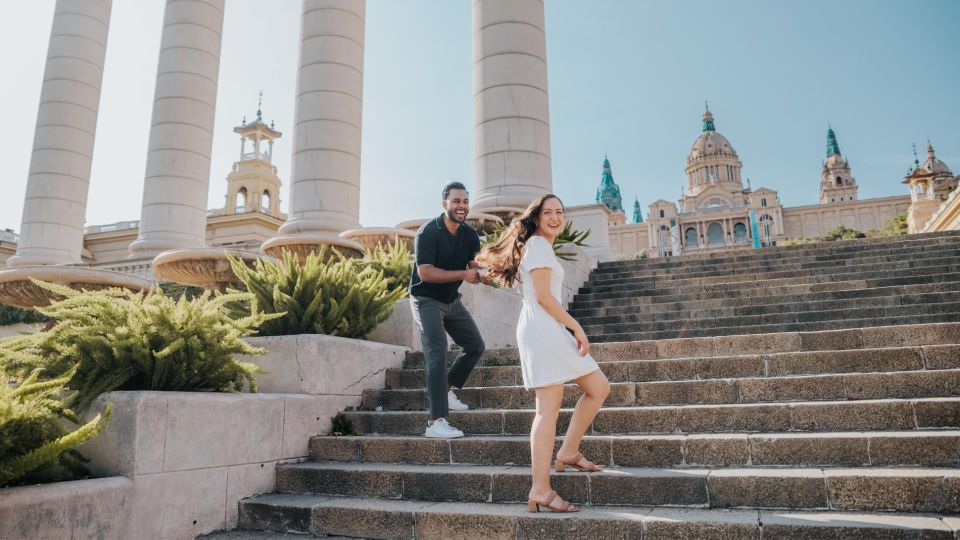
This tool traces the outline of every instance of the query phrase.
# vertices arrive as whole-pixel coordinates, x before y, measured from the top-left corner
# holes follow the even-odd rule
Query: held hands
[[[584,331],[581,326],[577,324],[576,328],[573,329],[575,340],[576,338],[576,345],[581,357],[586,356],[589,352],[590,345],[587,337]]]
[[[465,271],[464,280],[465,281],[471,284],[478,284],[481,280],[481,275],[480,270],[476,268],[472,268]]]

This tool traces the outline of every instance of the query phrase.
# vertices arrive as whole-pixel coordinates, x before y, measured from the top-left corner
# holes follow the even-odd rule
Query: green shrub
[[[204,293],[204,288],[172,282],[158,284],[158,287],[163,294],[175,300],[179,300],[180,296],[185,296],[187,300],[192,300],[200,296]]]
[[[114,390],[239,391],[248,382],[252,392],[256,390],[254,374],[260,371],[254,364],[236,361],[235,354],[257,355],[265,352],[240,339],[274,316],[257,313],[238,319],[231,318],[224,307],[227,303],[248,300],[253,297],[245,293],[212,296],[208,292],[190,301],[183,298],[174,300],[155,290],[145,294],[119,289],[80,292],[61,286],[34,280],[36,284],[66,297],[39,311],[58,321],[49,331],[7,338],[0,342],[0,368],[19,374],[40,367],[52,378],[73,372],[68,387],[78,391],[77,406],[84,411],[99,394]]]
[[[412,271],[413,257],[407,245],[398,238],[394,243],[388,243],[386,247],[378,243],[375,249],[367,250],[362,259],[351,259],[361,271],[365,266],[377,271],[382,271],[388,282],[389,290],[401,289],[405,292],[409,287]]]
[[[89,474],[83,464],[85,460],[74,448],[99,434],[106,426],[112,411],[112,405],[108,405],[102,416],[98,415],[85,425],[68,407],[72,397],[62,400],[58,399],[73,375],[73,370],[56,379],[38,382],[42,370],[36,369],[14,387],[7,384],[7,376],[0,371],[0,487],[24,483],[73,478]],[[73,430],[66,428],[70,424],[80,426]]]
[[[335,436],[346,436],[355,434],[352,421],[342,412],[338,412],[332,419],[332,423],[330,435]]]
[[[37,323],[48,322],[49,318],[33,310],[23,309],[5,305],[0,305],[0,326],[21,323]]]
[[[277,262],[258,260],[253,267],[248,267],[238,259],[230,257],[232,269],[253,296],[249,304],[235,304],[231,306],[240,313],[263,312],[277,315],[259,327],[258,335],[264,336],[315,333],[352,338],[363,338],[390,315],[392,308],[407,292],[403,286],[391,289],[389,280],[383,272],[366,265],[358,269],[358,264],[336,252],[331,257],[325,249],[312,253],[302,262],[293,254],[285,251]]]
[[[867,237],[864,233],[848,228],[844,225],[840,225],[822,237],[821,240],[825,241],[848,240],[858,239]]]
[[[908,234],[909,230],[907,219],[907,214],[900,214],[894,218],[880,229],[872,229],[866,233],[868,237],[881,237],[900,236]]]

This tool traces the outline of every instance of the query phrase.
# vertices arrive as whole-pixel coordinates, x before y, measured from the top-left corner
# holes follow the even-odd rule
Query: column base
[[[261,250],[265,253],[274,257],[281,258],[283,251],[290,251],[303,260],[311,253],[319,251],[324,245],[349,258],[361,258],[364,253],[364,246],[358,242],[330,235],[315,234],[311,235],[283,236],[275,237],[263,243]]]
[[[256,252],[232,249],[216,248],[201,248],[196,249],[169,250],[158,255],[152,262],[155,276],[158,280],[171,281],[182,284],[213,290],[224,291],[228,285],[240,285],[240,281],[234,273],[226,254],[240,258],[250,267],[261,256]]]
[[[108,288],[124,288],[136,291],[148,291],[154,284],[149,280],[128,274],[107,270],[74,266],[27,266],[0,270],[0,303],[17,307],[29,309],[46,306],[62,297],[35,284],[32,279],[54,283],[66,286],[76,290],[96,290]]]
[[[340,238],[357,242],[363,246],[365,250],[375,249],[379,244],[385,247],[399,240],[406,244],[411,253],[414,249],[414,244],[415,232],[404,228],[391,228],[387,227],[377,228],[372,227],[349,230],[340,234]]]

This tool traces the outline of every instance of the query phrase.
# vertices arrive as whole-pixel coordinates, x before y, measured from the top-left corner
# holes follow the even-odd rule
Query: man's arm
[[[430,264],[417,264],[417,271],[422,281],[430,283],[447,283],[457,281],[466,281],[473,284],[477,283],[480,279],[478,270],[472,268],[468,270],[460,270],[456,271],[440,269]]]

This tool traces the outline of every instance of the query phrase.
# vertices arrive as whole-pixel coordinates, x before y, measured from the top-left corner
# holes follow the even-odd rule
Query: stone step
[[[769,538],[784,539],[895,538],[954,539],[960,527],[960,519],[946,516],[864,512],[662,508],[639,507],[583,506],[576,514],[528,513],[525,504],[434,502],[279,494],[268,494],[240,500],[239,517],[241,527],[327,536],[341,535],[350,537],[426,539],[483,538],[488,540],[645,538],[650,539],[752,539]]]
[[[939,282],[948,281],[957,281],[955,274],[960,273],[960,260],[949,264],[917,267],[897,270],[879,269],[849,272],[840,270],[835,273],[773,279],[755,279],[742,281],[720,282],[695,285],[674,284],[669,282],[652,285],[640,284],[606,285],[599,287],[583,287],[574,298],[574,303],[642,296],[662,297],[667,296],[704,294],[708,297],[724,294],[728,296],[747,291],[756,296],[777,295],[809,291],[814,292],[840,286],[849,288],[851,283],[865,282],[865,288],[905,283],[929,283],[927,276],[937,276]]]
[[[612,273],[646,269],[670,269],[701,265],[718,265],[726,263],[750,264],[755,261],[765,261],[782,262],[805,257],[850,257],[862,252],[873,253],[911,247],[922,247],[935,251],[946,245],[955,244],[958,234],[952,230],[949,234],[938,237],[915,235],[889,241],[877,241],[880,239],[862,239],[853,241],[831,242],[798,246],[784,246],[731,253],[698,254],[636,260],[611,261],[599,263],[597,273]]]
[[[960,398],[940,397],[933,398],[743,404],[649,406],[605,408],[598,413],[588,433],[594,435],[751,432],[897,431],[919,429],[960,428]],[[467,434],[480,435],[521,435],[529,433],[535,412],[528,409],[485,410],[450,412],[449,422]],[[352,422],[354,434],[421,435],[426,427],[428,413],[418,411],[346,411],[345,416]],[[566,431],[572,411],[569,407],[560,411],[557,429],[559,435]]]
[[[553,473],[552,485],[571,502],[588,505],[662,505],[703,508],[768,508],[955,513],[960,513],[960,470],[929,468],[780,468],[680,469],[615,467],[596,473]],[[530,486],[529,467],[317,462],[278,465],[276,469],[276,488],[278,492],[423,501],[482,502],[525,502]]]
[[[960,313],[960,302],[944,302],[917,304],[851,308],[813,311],[802,311],[753,315],[739,315],[723,317],[689,318],[633,322],[623,320],[622,316],[616,316],[612,318],[615,322],[600,324],[580,323],[587,335],[616,334],[627,332],[662,331],[682,327],[689,329],[700,329],[770,325],[794,324],[855,319],[882,319],[926,315]]]
[[[622,436],[587,436],[580,445],[585,456],[599,465],[629,467],[735,467],[758,466],[831,467],[891,467],[902,466],[960,468],[960,430],[914,431],[885,432],[753,433]],[[315,436],[310,440],[310,456],[312,460],[354,462],[506,466],[530,464],[529,435],[512,436],[474,436],[451,440],[431,439],[420,436]],[[562,436],[555,445],[559,449]]]
[[[960,238],[949,244],[938,245],[934,248],[926,247],[907,247],[887,250],[867,251],[851,254],[843,254],[749,261],[743,261],[720,263],[691,263],[663,268],[626,268],[613,271],[606,271],[602,262],[593,275],[598,283],[605,283],[610,280],[631,279],[682,279],[774,271],[815,270],[833,267],[853,267],[871,264],[879,265],[939,257],[956,257],[960,248]]]
[[[583,308],[638,307],[682,302],[733,301],[745,301],[750,305],[760,302],[787,301],[792,297],[796,297],[795,301],[811,301],[820,299],[855,298],[886,295],[890,291],[886,288],[922,285],[927,285],[927,292],[954,292],[960,279],[960,273],[934,273],[927,275],[918,275],[872,280],[849,280],[810,284],[766,287],[761,284],[751,287],[734,288],[709,286],[709,291],[692,292],[684,288],[652,290],[642,290],[608,298],[587,298],[576,296],[569,308],[575,312]]]
[[[629,312],[596,316],[587,316],[575,317],[582,326],[624,323],[639,323],[678,320],[723,318],[774,315],[793,313],[812,313],[854,309],[873,309],[904,306],[926,306],[933,304],[946,304],[960,302],[960,291],[946,293],[935,293],[885,296],[809,302],[785,302],[781,299],[776,303],[767,303],[738,307],[700,308],[687,310],[650,312],[645,309],[635,309]]]
[[[778,306],[805,305],[846,302],[851,305],[856,302],[887,301],[897,298],[902,305],[932,302],[951,301],[956,293],[960,292],[960,281],[938,283],[903,285],[890,287],[858,288],[812,293],[791,294],[778,297],[776,303],[748,296],[744,297],[652,303],[645,301],[653,297],[639,297],[634,299],[640,303],[612,306],[606,306],[601,302],[598,307],[571,306],[569,311],[578,321],[589,317],[638,314],[639,313],[667,317],[673,312],[684,312],[726,309],[742,310],[744,314],[763,313],[765,308],[773,308]]]
[[[820,352],[934,345],[951,345],[960,344],[960,322],[869,327],[836,330],[700,337],[652,340],[625,340],[597,343],[591,346],[591,355],[598,361],[693,359],[786,352]],[[489,366],[517,364],[519,356],[516,348],[486,350],[482,364]],[[423,352],[408,352],[403,363],[404,368],[422,368],[424,364]],[[448,360],[455,358],[457,352],[449,351]]]
[[[596,329],[586,331],[592,343],[635,341],[663,340],[689,337],[693,338],[704,337],[744,336],[759,334],[826,331],[832,329],[850,329],[907,325],[912,326],[939,323],[950,323],[960,321],[960,312],[951,312],[926,315],[911,315],[898,317],[839,319],[811,322],[778,324],[767,324],[710,328],[699,328],[685,321],[679,321],[675,329],[596,334]]]
[[[620,360],[598,361],[600,368],[611,382],[639,382],[701,380],[743,377],[771,377],[801,375],[953,369],[960,368],[960,345],[929,345],[927,346],[847,350],[752,354],[731,356],[650,360]],[[512,358],[509,365],[475,367],[464,386],[470,388],[523,385],[518,359]],[[421,369],[389,369],[386,373],[386,390],[425,388],[425,371]],[[497,360],[502,364],[508,360]]]
[[[748,281],[772,281],[793,278],[811,278],[843,272],[856,273],[874,270],[880,268],[890,271],[929,266],[955,265],[960,258],[960,248],[953,248],[942,252],[920,252],[884,257],[871,257],[853,261],[841,259],[806,263],[794,263],[782,265],[764,265],[744,268],[732,264],[730,268],[710,269],[692,268],[684,272],[674,272],[658,275],[615,274],[599,276],[591,276],[590,280],[579,292],[605,292],[603,288],[618,287],[640,288],[679,287]]]
[[[806,401],[861,400],[896,398],[960,397],[960,368],[946,370],[792,376],[646,382],[618,382],[610,384],[610,393],[604,403],[604,407],[611,408],[617,407],[671,405],[773,403]],[[494,409],[531,409],[535,407],[535,393],[520,386],[466,387],[457,392],[458,397],[473,410]],[[361,408],[365,410],[381,410],[414,411],[427,409],[426,391],[422,389],[364,389]],[[562,407],[573,407],[582,394],[576,384],[565,384]]]

